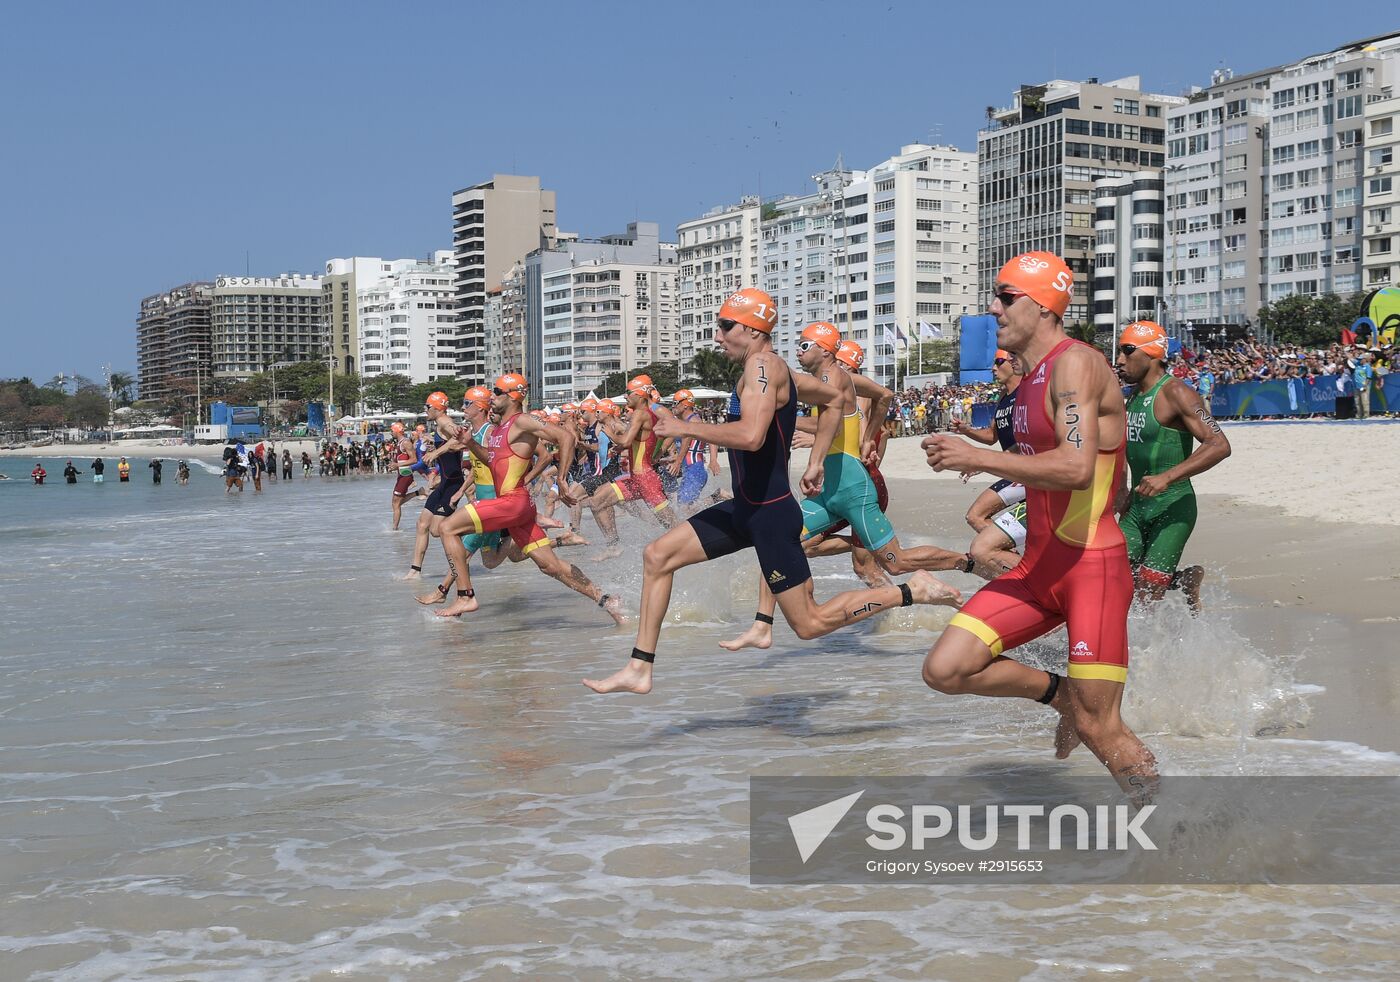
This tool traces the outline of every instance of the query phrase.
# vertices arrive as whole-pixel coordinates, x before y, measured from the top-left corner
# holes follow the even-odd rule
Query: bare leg
[[[589,562],[598,562],[622,556],[622,549],[620,545],[614,509],[619,500],[615,485],[611,483],[602,487],[587,500],[607,545],[603,552],[589,558]]]
[[[693,527],[687,523],[678,526],[649,544],[644,551],[643,580],[638,631],[634,649],[654,657],[659,638],[660,628],[669,604],[675,571],[684,567],[705,562],[707,558]],[[653,665],[649,660],[632,657],[624,668],[603,680],[583,680],[586,686],[598,693],[627,692],[638,694],[650,693],[652,687]]]
[[[1193,616],[1199,614],[1201,610],[1201,601],[1200,590],[1205,575],[1203,567],[1196,565],[1181,569],[1177,576],[1175,585],[1181,589],[1185,596]]]
[[[1119,713],[1124,685],[1111,680],[1063,679],[1050,705],[1061,714],[1055,738],[1056,757],[1065,758],[1082,740],[1108,768],[1123,788],[1133,794],[1144,781],[1155,781],[1156,771],[1153,755],[1124,724]],[[1049,687],[1049,674],[994,653],[978,636],[961,627],[951,626],[945,630],[927,656],[923,666],[923,679],[931,688],[944,693],[1041,699]]]
[[[799,638],[810,640],[891,609],[903,606],[903,586],[893,586],[844,592],[821,604],[815,601],[812,581],[808,579],[802,587],[785,591],[776,597],[787,621]],[[959,591],[942,583],[927,573],[919,570],[906,584],[913,604],[930,605],[960,606],[962,599]]]
[[[1014,568],[1019,564],[1021,557],[1013,550],[1014,541],[999,527],[993,524],[985,526],[974,538],[969,551],[975,562],[974,573],[986,579],[992,579]]]
[[[415,550],[413,562],[409,572],[401,578],[405,579],[415,579],[421,577],[421,569],[432,533],[432,522],[437,517],[425,509],[419,515],[415,530]]]
[[[398,495],[391,495],[392,524],[392,530],[398,531],[400,524],[403,498]]]
[[[479,607],[469,575],[469,557],[460,537],[461,533],[474,526],[469,508],[463,508],[441,522],[439,530],[450,570],[456,577],[456,598],[436,615],[442,617],[452,617],[476,611]]]
[[[900,575],[918,570],[957,570],[966,566],[966,555],[934,546],[902,547],[896,537],[878,550],[872,550],[880,566],[890,575]]]
[[[620,598],[605,595],[577,565],[564,563],[548,545],[537,547],[528,554],[541,571],[596,603],[611,616],[617,626],[623,626],[625,622],[621,612]]]

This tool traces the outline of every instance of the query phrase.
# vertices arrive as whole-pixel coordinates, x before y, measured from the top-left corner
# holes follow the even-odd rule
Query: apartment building
[[[356,315],[359,333],[357,356],[361,374],[366,378],[388,373],[407,375],[415,384],[454,374],[438,350],[439,340],[452,332],[456,323],[453,252],[440,249],[429,260],[399,260],[383,263],[378,280],[357,290]]]
[[[988,109],[989,126],[978,135],[979,198],[978,279],[979,303],[985,305],[999,268],[1015,255],[1030,250],[1047,250],[1063,257],[1075,274],[1075,293],[1065,317],[1067,323],[1088,323],[1092,320],[1093,266],[1095,254],[1094,181],[1141,172],[1158,175],[1165,162],[1166,113],[1185,99],[1142,90],[1140,77],[1132,76],[1101,83],[1094,78],[1081,82],[1058,80],[1018,88],[1009,107]]]
[[[1165,306],[1170,323],[1208,334],[1254,321],[1261,306],[1292,295],[1353,294],[1365,288],[1364,259],[1370,238],[1386,239],[1384,223],[1364,224],[1368,207],[1386,216],[1384,174],[1371,186],[1369,165],[1372,140],[1378,161],[1384,160],[1388,136],[1382,123],[1371,137],[1366,113],[1393,97],[1400,35],[1387,35],[1358,41],[1284,65],[1240,76],[1218,71],[1208,88],[1192,93],[1187,104],[1168,113],[1168,164],[1165,170]],[[1376,205],[1365,203],[1374,189]]]
[[[542,189],[539,177],[494,174],[493,179],[452,193],[455,291],[458,319],[450,335],[439,340],[439,355],[449,355],[456,375],[469,378],[482,378],[486,375],[484,314],[488,291],[500,285],[512,265],[534,250],[553,248],[557,239],[555,192]]]
[[[1098,179],[1094,187],[1095,219],[1095,250],[1092,304],[1095,333],[1113,333],[1127,323],[1140,319],[1157,320],[1162,305],[1163,217],[1163,181],[1159,171],[1140,171],[1129,175]]]
[[[713,345],[714,313],[726,297],[739,288],[758,285],[760,273],[761,221],[762,205],[757,197],[747,196],[735,204],[716,207],[697,218],[680,223],[677,228],[679,323],[682,360],[689,361],[697,349]]]
[[[1362,198],[1363,214],[1362,289],[1368,291],[1387,286],[1400,286],[1400,198],[1400,96],[1388,94],[1365,105],[1365,121]]]
[[[141,302],[137,323],[137,365],[139,398],[143,400],[164,400],[172,395],[171,382],[177,379],[193,378],[198,374],[208,378],[211,371],[211,344],[212,282],[191,282],[145,298]]]
[[[214,377],[242,380],[282,363],[328,358],[327,330],[322,314],[321,276],[291,272],[274,277],[217,276],[211,291],[211,366]]]

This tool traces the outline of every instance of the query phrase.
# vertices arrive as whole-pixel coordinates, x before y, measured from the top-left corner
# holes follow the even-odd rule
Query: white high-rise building
[[[619,371],[630,372],[656,362],[674,362],[680,357],[676,297],[676,245],[659,241],[659,226],[653,222],[630,223],[626,231],[596,240],[573,239],[559,242],[555,249],[533,251],[524,262],[525,368],[533,390],[549,406],[575,400],[598,388],[606,376]]]
[[[321,278],[293,272],[274,277],[218,276],[212,288],[210,321],[213,376],[217,378],[244,379],[282,363],[323,359],[327,358],[327,335],[321,307],[322,301]]]
[[[1369,291],[1382,287],[1400,285],[1400,187],[1400,96],[1388,94],[1384,98],[1368,103],[1365,113],[1365,149],[1363,185],[1363,289]]]
[[[795,344],[803,328],[814,321],[832,321],[835,289],[833,224],[835,214],[844,189],[858,175],[838,168],[815,176],[817,191],[802,195],[788,196],[766,203],[765,212],[770,216],[761,222],[762,245],[761,250],[762,274],[758,285],[773,297],[778,307],[779,319],[772,334],[775,351],[791,363],[796,357]]]
[[[1168,164],[1165,174],[1166,222],[1166,305],[1169,321],[1210,336],[1253,321],[1261,305],[1296,295],[1314,296],[1330,292],[1346,296],[1363,290],[1363,248],[1373,235],[1385,239],[1385,225],[1375,234],[1365,222],[1370,185],[1368,108],[1392,97],[1400,66],[1400,33],[1361,40],[1285,65],[1238,77],[1219,71],[1209,88],[1193,93],[1189,102],[1168,112]],[[1377,159],[1384,159],[1384,136],[1376,134]],[[1378,211],[1382,208],[1383,180],[1376,185]]]
[[[440,359],[439,342],[450,334],[456,321],[454,293],[454,264],[451,250],[438,250],[430,260],[397,260],[384,263],[378,283],[357,289],[357,313],[359,321],[358,359],[363,377],[367,378],[386,373],[406,375],[416,384],[455,373],[452,369],[442,370],[441,366],[452,362]]]
[[[1096,242],[1092,301],[1094,326],[1099,333],[1113,332],[1130,322],[1141,319],[1154,320],[1158,317],[1162,295],[1163,185],[1160,171],[1143,171],[1099,179],[1094,188]]]
[[[988,109],[988,127],[979,134],[979,303],[985,308],[997,273],[1008,260],[1025,251],[1042,250],[1061,255],[1075,275],[1073,297],[1064,317],[1067,324],[1091,323],[1095,249],[1093,183],[1101,178],[1157,171],[1164,165],[1164,130],[1166,111],[1185,102],[1182,98],[1143,91],[1138,75],[1100,83],[1096,77],[1081,82],[1059,79],[1018,88],[1009,107]]]
[[[977,296],[977,155],[954,147],[911,144],[845,187],[833,228],[835,251],[833,320],[844,335],[865,347],[871,375],[887,383],[893,380],[895,359],[918,340],[922,323],[926,334],[952,341],[958,337],[958,317],[980,311]],[[907,338],[890,345],[888,335]]]
[[[758,285],[760,274],[761,217],[762,207],[758,197],[744,197],[738,204],[716,207],[698,218],[678,224],[678,295],[682,359],[688,362],[698,349],[713,345],[714,313],[726,297],[739,288]]]
[[[557,238],[555,192],[543,189],[539,178],[497,174],[491,180],[452,193],[456,297],[458,320],[450,335],[439,345],[440,355],[450,353],[457,376],[477,379],[485,375],[484,311],[488,291],[501,284],[512,265],[533,250],[552,247]]]

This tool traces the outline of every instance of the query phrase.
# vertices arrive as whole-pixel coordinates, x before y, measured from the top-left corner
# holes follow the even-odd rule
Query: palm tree
[[[117,402],[123,405],[129,404],[132,400],[131,392],[136,380],[129,372],[115,371],[110,374],[109,381],[110,388]]]

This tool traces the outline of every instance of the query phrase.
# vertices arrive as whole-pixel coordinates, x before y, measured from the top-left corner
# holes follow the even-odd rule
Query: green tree
[[[410,396],[413,386],[411,379],[405,375],[393,373],[385,373],[374,377],[364,384],[362,395],[367,410],[381,412],[395,410],[415,408]]]
[[[663,396],[669,396],[680,387],[675,362],[655,362],[628,372],[614,372],[605,377],[596,390],[600,396],[615,396],[625,392],[626,382],[630,379],[643,374],[650,376],[652,382],[661,392]]]
[[[1297,344],[1309,347],[1320,347],[1338,340],[1342,329],[1348,327],[1355,319],[1360,300],[1359,296],[1340,297],[1333,292],[1315,298],[1296,294],[1262,306],[1258,313],[1258,324],[1272,334],[1277,342]]]
[[[110,374],[110,386],[116,405],[129,405],[132,401],[132,392],[136,382],[134,376],[129,373],[121,371],[115,371]]]
[[[959,363],[959,341],[940,339],[930,341],[926,340],[910,346],[908,352],[899,358],[899,375],[901,379],[910,374],[922,373],[927,374],[957,371]]]
[[[450,405],[457,406],[469,384],[453,376],[440,376],[427,382],[411,385],[405,395],[404,408],[413,411],[420,411],[429,395],[436,391],[441,391],[448,395]]]
[[[709,348],[699,349],[688,365],[686,374],[688,383],[721,390],[732,389],[742,373],[742,363],[729,360],[720,350]]]

